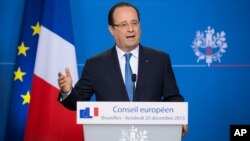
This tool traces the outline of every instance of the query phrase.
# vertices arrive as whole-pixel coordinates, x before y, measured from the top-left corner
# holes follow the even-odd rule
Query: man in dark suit
[[[60,93],[58,99],[67,109],[76,110],[76,101],[89,101],[94,93],[97,101],[184,101],[184,98],[180,94],[173,72],[170,59],[168,54],[145,47],[139,43],[141,34],[140,23],[140,18],[138,9],[134,6],[128,3],[119,3],[111,8],[108,19],[109,23],[109,30],[114,38],[116,44],[110,49],[86,61],[80,80],[76,83],[75,87],[72,87],[72,80],[69,69],[66,69],[66,74],[59,73],[58,83],[60,88]],[[183,129],[185,134],[187,130],[185,125]]]

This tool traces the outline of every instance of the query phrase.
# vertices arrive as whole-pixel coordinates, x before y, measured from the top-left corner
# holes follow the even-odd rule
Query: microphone
[[[136,74],[132,74],[132,78],[133,86],[133,98],[134,100],[135,92],[135,88],[136,76],[137,78]]]
[[[132,82],[135,83],[136,79],[136,74],[132,74]]]

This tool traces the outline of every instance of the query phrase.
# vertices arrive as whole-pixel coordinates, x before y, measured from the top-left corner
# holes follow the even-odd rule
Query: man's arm
[[[65,71],[66,76],[61,73],[59,73],[58,83],[60,90],[59,96],[58,97],[58,101],[62,104],[67,108],[71,110],[76,110],[76,105],[77,101],[89,101],[91,98],[94,92],[94,90],[92,84],[90,72],[91,72],[89,63],[87,61],[84,67],[81,79],[76,83],[75,87],[72,87],[72,79],[70,73],[70,72],[67,68]]]

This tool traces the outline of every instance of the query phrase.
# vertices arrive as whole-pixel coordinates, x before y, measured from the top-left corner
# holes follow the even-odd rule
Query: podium
[[[77,124],[83,124],[85,141],[99,141],[103,140],[112,141],[173,141],[181,141],[182,125],[187,124],[188,120],[188,102],[77,102]]]

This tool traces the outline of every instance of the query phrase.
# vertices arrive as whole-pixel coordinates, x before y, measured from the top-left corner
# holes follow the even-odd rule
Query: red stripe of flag
[[[99,114],[98,108],[96,106],[94,109],[94,116],[98,116]]]

